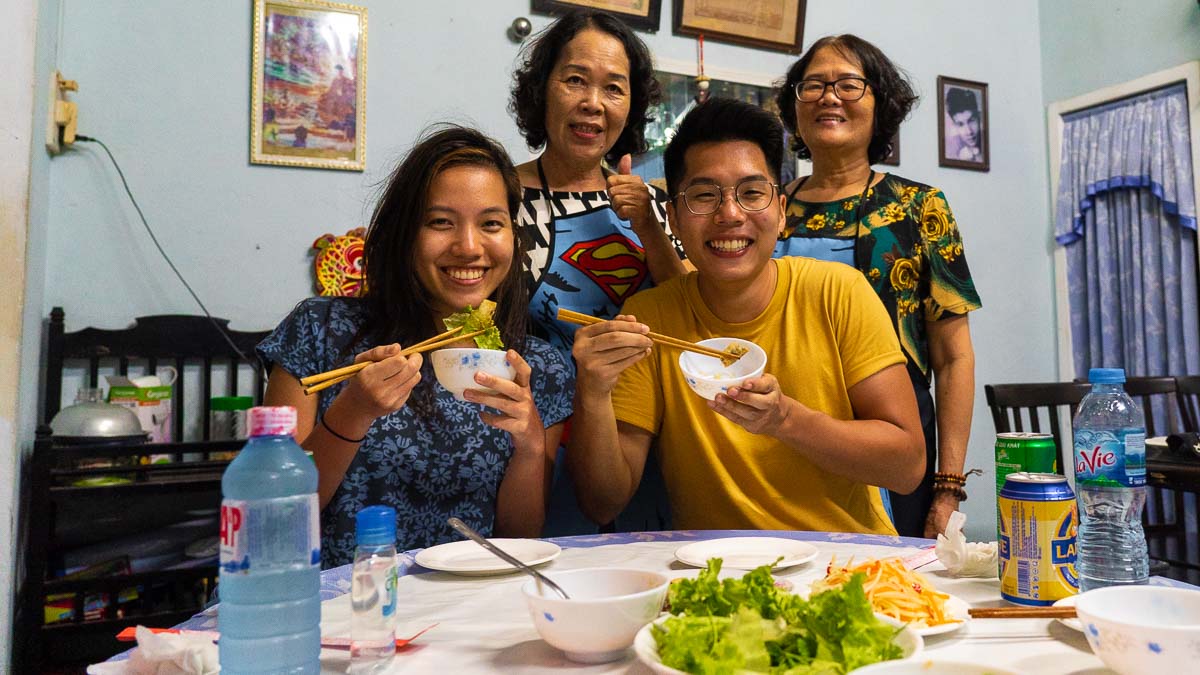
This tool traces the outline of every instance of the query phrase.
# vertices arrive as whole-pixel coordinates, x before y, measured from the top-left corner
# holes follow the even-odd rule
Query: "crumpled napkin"
[[[937,558],[952,575],[959,577],[996,577],[998,573],[997,569],[998,557],[997,544],[993,542],[967,542],[961,529],[967,517],[962,512],[956,511],[949,518],[945,533],[938,535],[935,550]]]
[[[178,634],[164,633],[155,634],[143,626],[136,626],[137,647],[127,660],[94,664],[87,668],[88,675],[216,675],[220,670],[217,645],[213,643],[211,635],[182,633]]]

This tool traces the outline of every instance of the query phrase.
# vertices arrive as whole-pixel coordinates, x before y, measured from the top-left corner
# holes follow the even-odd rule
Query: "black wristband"
[[[325,428],[325,430],[334,436],[345,442],[355,444],[361,443],[365,440],[366,436],[356,439],[345,436],[332,429],[328,424],[323,416],[322,416],[320,420],[321,425]]]

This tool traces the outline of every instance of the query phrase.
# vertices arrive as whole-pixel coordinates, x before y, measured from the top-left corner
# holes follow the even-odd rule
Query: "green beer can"
[[[1039,473],[1056,473],[1056,446],[1052,435],[1027,432],[1006,432],[998,434],[995,447],[996,457],[996,489],[997,499],[1009,474],[1018,472]]]

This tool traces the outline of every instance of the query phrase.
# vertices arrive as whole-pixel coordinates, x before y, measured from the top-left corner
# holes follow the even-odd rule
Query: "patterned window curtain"
[[[1128,376],[1179,375],[1200,372],[1200,321],[1197,298],[1196,213],[1186,88],[1182,83],[1065,116],[1055,230],[1057,244],[1065,246],[1075,371],[1082,378],[1091,367],[1124,367]]]

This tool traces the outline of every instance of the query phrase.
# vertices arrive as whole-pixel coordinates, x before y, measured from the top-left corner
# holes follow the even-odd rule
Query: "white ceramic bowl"
[[[476,383],[474,379],[475,373],[481,371],[509,381],[515,378],[515,369],[507,362],[506,351],[471,348],[449,348],[432,351],[431,359],[436,377],[439,383],[459,400],[465,400],[462,393],[467,389],[475,389],[485,391],[494,391]]]
[[[855,675],[1019,675],[1013,670],[975,663],[920,657],[878,663],[851,671]]]
[[[654,572],[632,569],[608,568],[586,568],[546,574],[572,598],[565,601],[547,586],[539,592],[537,581],[532,579],[522,587],[535,628],[546,642],[563,651],[570,660],[586,663],[603,663],[623,657],[640,629],[660,614],[670,578]]]
[[[766,355],[763,349],[754,343],[742,339],[721,337],[701,340],[697,344],[722,351],[732,343],[745,347],[750,350],[737,361],[726,368],[718,358],[685,351],[679,355],[679,367],[690,388],[705,399],[713,400],[717,394],[748,379],[760,376],[763,372],[766,364]]]
[[[1200,590],[1147,586],[1124,586],[1093,590],[1079,595],[1076,600],[1076,610],[1084,632],[1093,651],[1108,666],[1122,675],[1166,675],[1189,672],[1200,654]]]
[[[651,631],[651,626],[647,625],[638,631],[634,644],[635,651],[639,659],[653,671],[661,675],[688,675],[681,671],[663,664],[658,653],[657,644]],[[893,643],[902,649],[902,659],[911,662],[922,654],[924,647],[924,639],[910,626],[904,626],[898,621],[880,614],[875,614],[879,620],[889,625],[902,628],[893,639]],[[663,616],[652,623],[661,623],[667,620],[670,616]],[[997,675],[1008,675],[1007,671],[995,671]],[[865,672],[865,669],[856,669],[854,673]],[[917,671],[895,671],[899,672],[919,672]],[[889,660],[889,664],[898,662]]]

